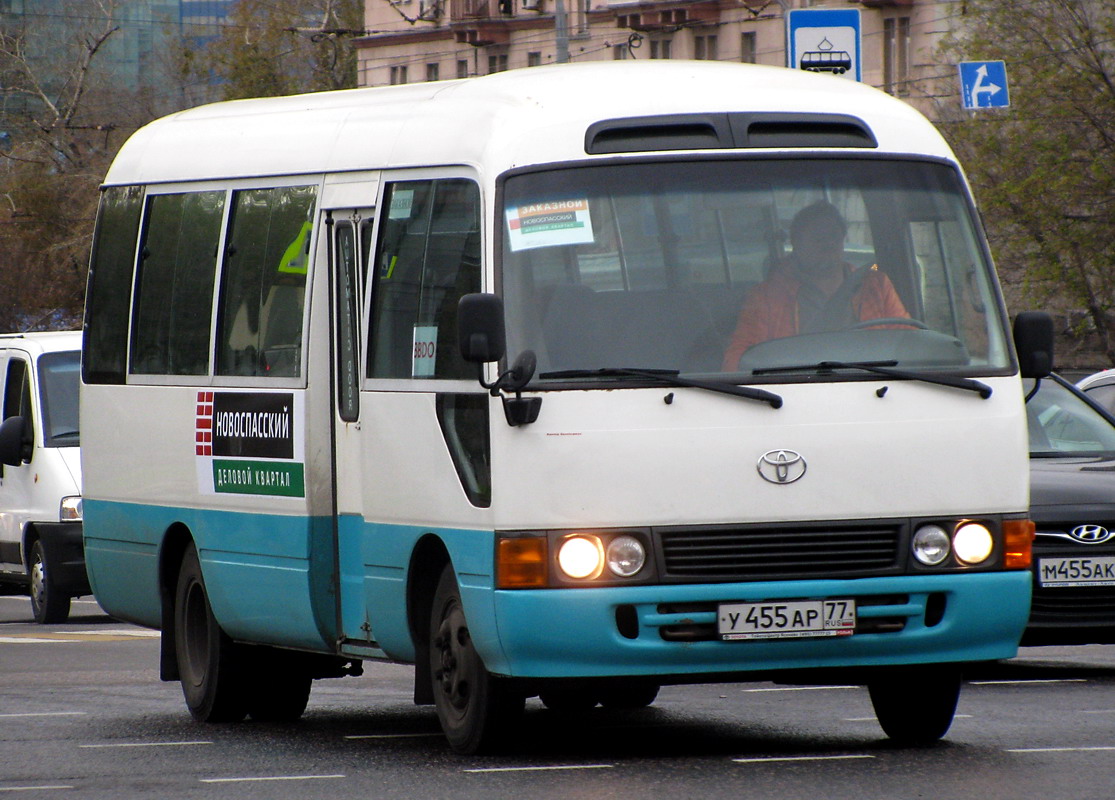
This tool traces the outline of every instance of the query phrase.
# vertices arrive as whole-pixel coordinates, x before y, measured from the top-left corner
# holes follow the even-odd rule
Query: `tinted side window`
[[[92,253],[86,300],[86,312],[84,338],[83,376],[86,383],[124,383],[125,377],[130,298],[135,252],[143,194],[142,187],[109,187],[102,193]]]
[[[466,293],[480,291],[480,196],[475,182],[459,179],[391,183],[387,186],[375,263],[371,341],[369,349],[369,376],[381,378],[432,378],[451,379],[475,377],[475,368],[461,360],[456,341],[456,313],[458,300]]]
[[[224,192],[200,192],[187,194],[158,195],[149,199],[146,226],[140,253],[132,336],[131,369],[132,373],[184,375],[208,374],[213,283],[225,198]]]
[[[310,186],[237,191],[233,194],[231,227],[226,250],[221,292],[216,375],[296,377],[300,374],[303,313],[316,189]]]

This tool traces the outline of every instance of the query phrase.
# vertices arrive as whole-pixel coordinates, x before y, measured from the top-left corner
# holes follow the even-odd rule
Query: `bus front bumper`
[[[1031,587],[1029,571],[1015,571],[806,581],[495,591],[493,608],[498,647],[482,647],[482,655],[492,673],[519,678],[654,676],[694,677],[730,673],[985,661],[1014,657],[1028,617]],[[801,599],[854,599],[856,606],[856,626],[853,635],[725,641],[718,635],[717,620],[721,604],[784,601]]]

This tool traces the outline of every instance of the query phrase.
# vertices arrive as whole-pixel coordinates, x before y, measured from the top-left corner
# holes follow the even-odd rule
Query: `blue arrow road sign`
[[[959,69],[963,107],[967,109],[994,108],[1010,106],[1005,61],[981,61],[979,62],[960,62]]]

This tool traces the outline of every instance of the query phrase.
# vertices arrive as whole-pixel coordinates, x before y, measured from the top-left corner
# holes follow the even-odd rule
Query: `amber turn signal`
[[[1032,520],[1004,520],[1002,524],[1004,553],[1003,566],[1008,569],[1029,569],[1032,563],[1032,544],[1035,537],[1036,525]]]
[[[543,537],[501,538],[498,543],[497,556],[497,589],[544,588],[547,584],[547,540]]]

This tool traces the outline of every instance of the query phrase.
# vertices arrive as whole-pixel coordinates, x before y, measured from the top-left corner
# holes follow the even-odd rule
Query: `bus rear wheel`
[[[432,689],[439,721],[452,749],[459,754],[471,754],[490,749],[499,742],[507,728],[523,710],[525,696],[513,691],[505,682],[489,673],[473,644],[452,567],[447,565],[443,571],[436,589],[429,627]]]
[[[868,682],[869,694],[880,725],[889,738],[902,745],[925,745],[934,743],[945,735],[953,721],[961,687],[961,674],[958,668],[943,666],[923,666],[893,669],[884,676]]]
[[[241,661],[236,646],[220,627],[212,613],[195,545],[191,544],[186,550],[180,567],[175,596],[174,629],[178,668],[185,701],[192,716],[202,722],[234,722],[243,719],[247,712],[247,701]]]

